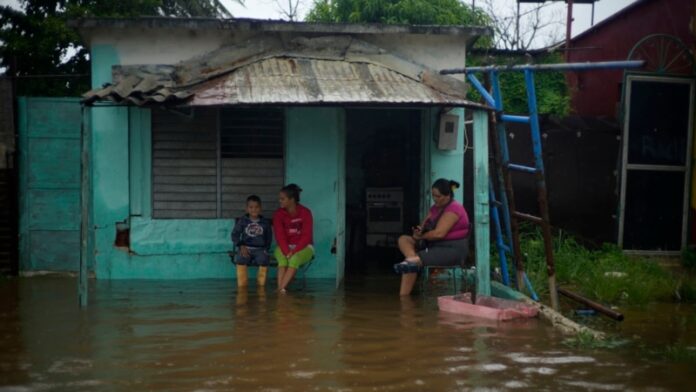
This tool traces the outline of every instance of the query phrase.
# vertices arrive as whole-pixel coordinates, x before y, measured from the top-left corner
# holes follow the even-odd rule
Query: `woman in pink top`
[[[311,211],[299,203],[302,189],[295,184],[289,184],[281,189],[279,196],[280,208],[273,214],[273,230],[277,245],[274,254],[278,264],[278,288],[280,292],[284,293],[287,287],[294,277],[298,268],[307,263],[314,257],[313,238],[313,219]]]
[[[412,229],[412,235],[402,235],[398,240],[399,249],[406,259],[402,262],[394,265],[394,270],[402,275],[400,295],[410,295],[417,278],[417,274],[423,265],[432,265],[445,266],[463,264],[468,254],[468,240],[470,232],[470,224],[467,212],[461,203],[454,200],[454,190],[458,188],[459,184],[453,180],[437,179],[432,187],[431,192],[434,203],[422,224]]]

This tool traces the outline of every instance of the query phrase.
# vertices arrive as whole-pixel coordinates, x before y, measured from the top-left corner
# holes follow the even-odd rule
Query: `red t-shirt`
[[[295,214],[292,215],[283,208],[276,210],[273,216],[273,229],[277,244],[280,248],[283,254],[289,253],[292,245],[295,253],[303,249],[313,243],[313,219],[311,211],[307,208],[297,203]]]

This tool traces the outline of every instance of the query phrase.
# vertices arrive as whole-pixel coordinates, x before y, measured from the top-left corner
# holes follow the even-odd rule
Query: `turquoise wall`
[[[341,152],[345,145],[345,140],[338,135],[343,135],[344,119],[343,108],[291,108],[286,110],[287,128],[286,151],[286,183],[297,183],[302,188],[301,203],[312,210],[314,222],[315,261],[308,273],[308,277],[337,277],[336,255],[331,253],[331,247],[336,236],[338,223],[343,221],[344,205],[339,208],[338,200],[344,200],[342,183],[344,164],[339,164],[339,159],[344,159]]]
[[[422,144],[423,165],[422,169],[424,174],[423,181],[424,190],[423,188],[424,212],[428,209],[432,203],[431,192],[430,187],[435,180],[439,178],[443,178],[457,181],[462,185],[455,193],[455,198],[460,201],[463,201],[464,169],[464,108],[452,109],[449,114],[459,116],[457,148],[453,150],[438,150],[435,141],[435,134],[438,130],[438,119],[441,112],[440,108],[425,109],[422,118],[423,123],[422,126],[424,130]]]

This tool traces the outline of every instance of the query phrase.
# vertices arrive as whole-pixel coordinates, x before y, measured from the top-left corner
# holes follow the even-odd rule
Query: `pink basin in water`
[[[493,297],[487,296],[476,296],[476,304],[471,303],[471,293],[464,293],[464,294],[453,296],[442,296],[438,297],[438,306],[440,310],[447,312],[461,314],[476,317],[501,321],[505,321],[520,318],[532,318],[538,316],[538,309],[532,306],[527,305],[521,302]]]

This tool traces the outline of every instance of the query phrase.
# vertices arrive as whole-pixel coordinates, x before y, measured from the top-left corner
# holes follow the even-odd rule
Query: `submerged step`
[[[500,321],[505,321],[522,318],[532,318],[538,316],[538,309],[522,302],[487,296],[477,296],[475,305],[471,303],[471,293],[466,293],[454,296],[442,296],[438,297],[438,306],[440,310],[447,312]]]

